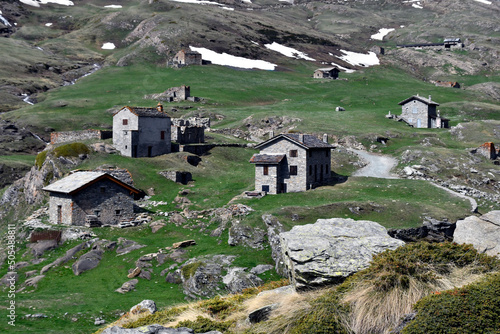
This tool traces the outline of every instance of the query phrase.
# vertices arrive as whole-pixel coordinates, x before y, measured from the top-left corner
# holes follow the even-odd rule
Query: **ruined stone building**
[[[394,116],[395,119],[404,121],[409,125],[416,128],[449,128],[448,124],[449,120],[440,116],[439,110],[435,108],[440,105],[432,100],[430,95],[428,99],[421,97],[417,94],[398,103],[402,106],[402,112],[401,116]]]
[[[163,106],[159,103],[156,108],[131,107],[127,106],[124,107],[114,114],[113,119],[113,145],[122,155],[130,157],[152,157],[169,153],[171,152],[171,119],[163,110]]]
[[[171,141],[180,144],[185,144],[204,143],[205,139],[204,134],[205,130],[205,126],[202,125],[198,118],[194,118],[186,119],[176,118],[178,119],[172,119],[171,132]]]
[[[330,68],[322,68],[315,70],[314,74],[313,75],[314,78],[324,78],[337,79],[340,71],[337,67],[334,67]]]
[[[67,225],[84,225],[90,221],[100,224],[109,224],[113,225],[117,224],[121,221],[134,219],[134,199],[139,197],[141,191],[104,172],[86,172],[76,172],[45,187],[43,190],[49,192],[50,196],[49,203],[49,218],[52,223]]]
[[[257,145],[256,148],[260,149],[260,153],[254,154],[250,161],[251,163],[255,164],[255,190],[265,192],[269,194],[304,191],[326,183],[330,180],[331,174],[331,151],[334,147],[327,143],[327,135],[324,136],[323,141],[312,135],[302,134],[281,134],[272,138]]]
[[[199,52],[188,50],[184,50],[179,51],[174,57],[172,61],[173,65],[179,67],[193,65],[202,65],[202,56]]]

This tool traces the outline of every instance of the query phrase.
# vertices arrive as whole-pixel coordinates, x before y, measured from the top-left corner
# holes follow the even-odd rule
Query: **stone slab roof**
[[[255,146],[258,149],[279,139],[284,138],[293,142],[306,149],[310,149],[323,148],[333,149],[335,147],[325,142],[313,135],[293,133],[287,133],[285,134],[281,134],[267,140]]]
[[[121,109],[113,115],[117,115],[120,111],[126,108],[127,109],[134,114],[140,117],[152,117],[169,118],[168,114],[159,111],[155,108],[143,107],[135,107],[125,106],[125,107]]]
[[[327,68],[319,68],[315,70],[317,71],[328,72],[334,70],[335,70],[335,69],[340,71],[338,67],[331,67]]]
[[[102,179],[106,178],[111,180],[115,182],[134,193],[139,194],[140,191],[104,172],[93,172],[85,171],[83,172],[76,172],[47,186],[42,189],[46,191],[69,194],[73,194],[94,183]]]
[[[423,97],[416,95],[418,96],[413,96],[402,101],[397,104],[402,105],[403,105],[410,101],[414,100],[414,99],[422,102],[428,105],[434,105],[438,106],[439,104],[431,100],[431,98],[427,99]]]
[[[286,155],[279,155],[259,154],[254,154],[250,160],[250,163],[267,164],[277,164],[281,162],[285,156]]]

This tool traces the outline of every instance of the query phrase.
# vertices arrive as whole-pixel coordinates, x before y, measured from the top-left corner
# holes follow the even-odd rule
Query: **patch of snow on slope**
[[[274,70],[277,65],[261,60],[254,60],[248,59],[241,57],[233,56],[226,53],[221,54],[211,50],[204,48],[199,48],[190,46],[190,49],[194,51],[199,52],[204,60],[212,61],[212,64],[228,66],[251,69],[254,68],[265,70]]]
[[[109,43],[104,43],[102,47],[101,48],[101,49],[112,50],[116,48],[116,46],[114,44],[114,43],[107,42]]]
[[[378,33],[371,35],[371,39],[378,40],[383,40],[384,37],[389,33],[395,30],[394,28],[382,28],[380,29],[379,29]]]
[[[120,5],[107,5],[103,7],[108,8],[119,9],[123,7]]]
[[[250,0],[242,0],[243,3],[247,3],[251,4],[253,2]]]
[[[53,3],[61,5],[72,6],[75,4],[72,1],[68,0],[19,0],[20,2],[25,4],[28,5],[36,7],[40,7],[41,4]]]
[[[230,11],[234,11],[234,8],[226,7],[222,7],[222,9],[229,10]]]
[[[296,50],[292,48],[281,45],[275,42],[271,43],[273,44],[265,44],[264,46],[269,49],[280,53],[288,57],[290,57],[298,59],[303,59],[313,61],[315,61],[315,59],[309,57],[304,53]]]
[[[475,1],[486,4],[490,5],[493,3],[491,1],[485,0],[475,0]]]
[[[46,23],[45,26],[50,27],[54,24],[52,23]]]
[[[374,52],[370,52],[367,54],[358,53],[344,50],[339,50],[345,55],[338,58],[343,60],[348,63],[354,66],[364,66],[366,67],[380,64],[380,62],[377,56]]]
[[[229,7],[223,7],[225,6],[221,4],[216,2],[204,0],[171,0],[169,1],[185,3],[199,4],[203,5],[210,4],[220,6],[224,9],[235,10],[233,9],[229,9]]]
[[[8,27],[11,26],[12,26],[8,20],[6,19],[1,15],[0,16],[0,20],[4,25]],[[0,14],[2,14],[1,12],[0,10]]]

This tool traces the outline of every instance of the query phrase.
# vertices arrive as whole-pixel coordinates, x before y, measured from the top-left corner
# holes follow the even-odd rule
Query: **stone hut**
[[[184,50],[179,51],[174,57],[172,61],[173,65],[179,67],[193,65],[202,65],[202,56],[199,52],[188,50],[182,49]]]
[[[269,139],[257,145],[256,148],[261,150],[259,154],[254,154],[249,163],[255,164],[255,189],[270,194],[305,191],[321,185],[327,184],[331,177],[331,151],[334,147],[327,142],[327,135],[321,140],[312,135],[304,134],[280,134]]]
[[[337,79],[340,71],[337,67],[333,67],[329,68],[322,68],[315,70],[314,74],[313,75],[314,78],[322,78]]]
[[[435,108],[440,105],[432,100],[430,94],[428,99],[421,97],[417,94],[398,103],[402,106],[402,115],[394,119],[406,121],[405,122],[409,125],[416,128],[449,128],[449,120],[441,117],[439,111]]]
[[[204,135],[205,127],[197,122],[191,122],[190,119],[184,119],[179,118],[175,119],[172,119],[171,132],[171,141],[180,144],[185,144],[204,143],[205,139]]]
[[[113,145],[122,155],[130,157],[152,157],[169,153],[171,152],[171,118],[165,113],[161,104],[154,108],[133,107],[125,106],[113,115]]]
[[[487,142],[483,144],[477,149],[478,154],[479,153],[488,159],[493,160],[495,160],[498,156],[498,151],[495,147],[494,143],[492,142]]]
[[[121,221],[134,219],[134,199],[139,197],[142,192],[135,188],[104,172],[93,172],[84,171],[76,172],[43,188],[43,190],[49,192],[50,196],[49,203],[49,217],[51,222],[56,224],[71,225],[77,225],[81,226],[87,223],[109,224],[113,225],[117,224]]]

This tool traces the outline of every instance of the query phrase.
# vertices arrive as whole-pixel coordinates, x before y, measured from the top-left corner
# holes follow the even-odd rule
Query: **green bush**
[[[67,144],[57,147],[53,150],[55,157],[77,157],[81,154],[88,154],[91,152],[89,148],[85,144],[81,143],[69,143],[71,144]]]
[[[387,251],[377,255],[373,259],[370,267],[354,275],[353,281],[361,278],[371,280],[375,287],[379,291],[387,291],[395,287],[407,288],[411,278],[415,279],[421,282],[430,282],[438,279],[441,275],[449,273],[455,267],[461,268],[474,263],[476,272],[485,272],[500,268],[500,261],[493,257],[478,253],[471,245],[460,245],[448,242],[442,243],[434,243],[421,242],[417,243],[409,244],[392,251]]]
[[[471,284],[462,288],[439,292],[421,299],[415,306],[417,313],[416,317],[401,333],[408,334],[440,333],[459,334],[500,333],[500,274],[494,274],[480,282]]]
[[[193,276],[199,266],[203,265],[203,262],[199,261],[185,265],[186,266],[182,267],[181,272],[184,278],[187,279],[188,279]]]
[[[137,320],[122,325],[123,328],[135,328],[139,327],[153,324],[158,323],[156,324],[167,323],[173,321],[179,314],[186,310],[186,307],[176,307],[170,308],[165,310],[156,312],[140,318]]]
[[[226,298],[224,298],[224,299],[219,296],[215,296],[214,298],[204,301],[201,302],[200,306],[211,314],[215,316],[216,315],[225,315],[228,311],[229,310],[234,308],[235,307],[235,303],[230,300]]]
[[[46,150],[43,151],[37,154],[35,161],[35,165],[36,165],[38,169],[40,169],[45,161],[47,156],[48,151]]]
[[[203,333],[211,331],[219,331],[225,333],[229,333],[228,330],[232,323],[228,321],[224,322],[213,321],[213,320],[204,317],[198,316],[195,321],[189,320],[179,322],[177,328],[181,327],[185,327],[193,329],[195,333]]]

